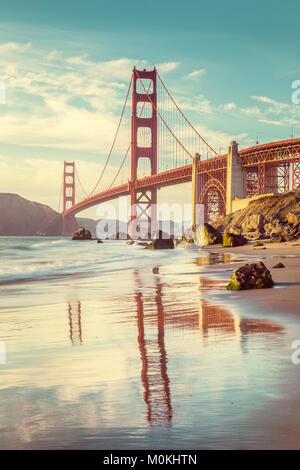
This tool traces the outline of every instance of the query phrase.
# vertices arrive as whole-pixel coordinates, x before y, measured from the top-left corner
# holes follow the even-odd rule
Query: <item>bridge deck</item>
[[[264,162],[269,163],[275,163],[279,161],[283,163],[291,161],[296,158],[300,159],[300,139],[289,139],[289,140],[267,143],[240,150],[239,154],[243,161],[242,164],[246,167],[254,167]],[[190,182],[192,178],[192,164],[184,166],[139,179],[135,183],[135,189],[146,189],[166,187],[172,185]],[[79,202],[66,210],[63,215],[74,215],[95,205],[130,194],[130,182],[118,186],[91,196]],[[200,161],[198,168],[199,173],[208,173],[218,170],[224,170],[227,166],[227,153],[223,155]]]

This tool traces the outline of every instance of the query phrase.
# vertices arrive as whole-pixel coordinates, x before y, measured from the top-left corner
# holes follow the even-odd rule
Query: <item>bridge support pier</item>
[[[232,201],[235,197],[242,198],[247,197],[246,184],[246,173],[242,166],[242,161],[238,154],[238,144],[234,141],[232,141],[229,147],[228,152],[227,170],[226,187],[226,214],[232,213]]]
[[[197,226],[199,223],[199,215],[200,215],[198,211],[199,207],[200,182],[199,174],[198,169],[198,163],[200,160],[200,155],[196,152],[193,158],[192,171],[192,230],[195,231]]]
[[[75,216],[71,215],[66,215],[62,214],[62,235],[67,236],[72,236],[77,227]]]

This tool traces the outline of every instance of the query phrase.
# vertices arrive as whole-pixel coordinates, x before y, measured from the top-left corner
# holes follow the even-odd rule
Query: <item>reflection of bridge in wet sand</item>
[[[150,332],[146,333],[144,321],[144,303],[142,291],[137,290],[135,296],[137,311],[138,343],[142,362],[141,379],[144,389],[144,398],[147,408],[147,421],[152,425],[157,426],[172,422],[172,409],[170,393],[170,387],[167,369],[167,357],[164,339],[164,311],[162,297],[162,286],[157,275],[158,273],[158,268],[154,268],[155,282],[155,301],[157,308],[156,317],[156,321],[152,322]],[[138,289],[142,287],[138,271],[135,271],[135,278]]]
[[[283,332],[284,328],[270,320],[251,318],[244,318],[238,313],[231,310],[230,311],[219,305],[214,304],[207,300],[201,298],[199,301],[199,329],[204,339],[211,333],[221,332],[231,334],[239,341],[243,352],[248,351],[245,347],[249,335],[257,333],[267,333],[279,334]],[[208,289],[214,281],[210,279],[200,278],[199,281],[199,285],[200,289]]]
[[[68,308],[69,330],[69,335],[72,345],[78,345],[82,344],[82,337],[81,314],[81,302],[79,301],[76,303],[68,303]]]
[[[246,345],[248,336],[256,333],[277,335],[283,333],[284,328],[270,320],[243,317],[237,313],[207,299],[206,295],[209,291],[224,290],[224,282],[202,276],[198,280],[198,292],[195,288],[192,296],[193,284],[189,276],[184,276],[182,281],[178,285],[167,282],[162,283],[159,268],[154,268],[151,274],[138,271],[133,272],[136,286],[134,297],[136,309],[136,318],[138,334],[137,339],[141,362],[141,381],[146,409],[146,419],[151,426],[167,426],[171,424],[173,416],[173,411],[171,397],[171,386],[168,374],[168,361],[165,340],[165,330],[166,326],[171,339],[175,331],[182,331],[185,344],[189,340],[188,331],[204,339],[204,348],[207,338],[218,333],[224,333],[227,341],[232,338],[239,341],[243,352],[247,351]],[[82,339],[81,302],[68,305],[69,335],[72,345],[82,345]],[[202,260],[195,264],[204,265],[206,260]]]
[[[203,336],[207,336],[210,331],[221,331],[234,334],[240,340],[242,347],[250,334],[257,333],[281,333],[284,329],[270,320],[253,318],[245,318],[231,309],[229,310],[217,304],[215,304],[202,297],[199,300],[199,328]],[[211,264],[214,259],[214,264],[223,263],[228,263],[232,262],[232,258],[227,254],[209,253],[207,257],[195,259],[196,264],[201,266]],[[198,287],[201,292],[206,292],[210,290],[224,288],[224,282],[202,276],[198,280]]]

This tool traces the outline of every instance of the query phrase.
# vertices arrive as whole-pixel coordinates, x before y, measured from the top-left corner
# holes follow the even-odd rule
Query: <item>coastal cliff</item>
[[[297,191],[284,194],[263,197],[259,199],[251,201],[247,207],[230,214],[229,214],[213,224],[215,228],[222,232],[227,232],[245,236],[247,239],[270,238],[283,237],[287,240],[298,238],[300,234],[300,192]]]

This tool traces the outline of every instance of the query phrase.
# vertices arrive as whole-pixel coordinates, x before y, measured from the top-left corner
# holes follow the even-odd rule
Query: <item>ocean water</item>
[[[231,274],[232,256],[178,248],[174,250],[149,251],[135,245],[129,246],[123,241],[106,241],[101,245],[93,241],[73,242],[67,238],[25,237],[0,237],[0,353],[0,449],[43,449],[62,448],[85,449],[140,449],[285,448],[300,448],[299,367],[291,363],[291,342],[300,336],[299,320],[295,317],[253,311],[250,303],[233,303],[225,287]],[[224,264],[224,269],[214,271],[211,267]]]

